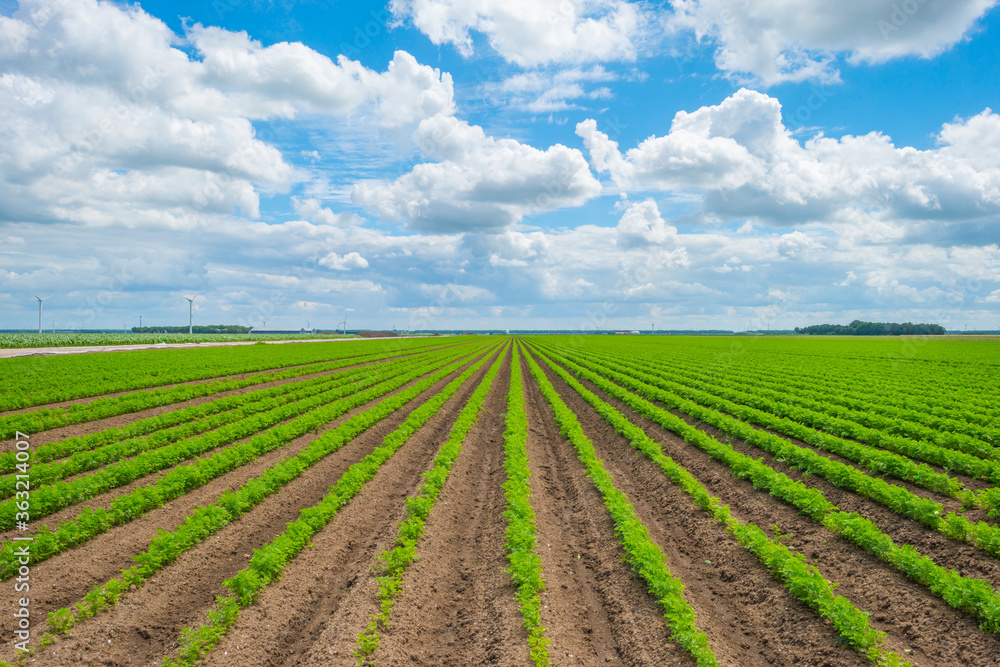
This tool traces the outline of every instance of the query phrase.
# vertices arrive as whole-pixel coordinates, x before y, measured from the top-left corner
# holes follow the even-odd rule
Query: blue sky
[[[1000,328],[1000,15],[995,0],[758,0],[679,0],[639,3],[622,0],[392,0],[389,4],[324,0],[248,0],[108,2],[93,0],[0,0],[0,329],[37,326],[35,294],[48,295],[44,327],[88,328],[185,323],[188,294],[197,293],[195,321],[288,327],[348,325],[365,328],[780,328],[863,319],[939,322],[950,328]]]

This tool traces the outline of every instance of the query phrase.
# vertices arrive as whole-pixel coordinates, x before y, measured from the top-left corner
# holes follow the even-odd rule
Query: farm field
[[[355,334],[286,334],[262,333],[248,334],[128,333],[34,333],[0,334],[0,349],[46,348],[80,346],[123,345],[143,345],[193,343],[218,343],[302,340],[325,340],[341,338],[355,338]]]
[[[843,667],[856,665],[995,666],[1000,663],[1000,345],[988,340],[603,336],[475,337],[174,350],[0,360],[0,552],[2,661],[38,665],[686,665]]]

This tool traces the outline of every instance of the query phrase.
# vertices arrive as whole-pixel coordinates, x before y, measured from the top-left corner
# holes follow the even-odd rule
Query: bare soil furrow
[[[506,477],[503,466],[506,395],[510,375],[509,362],[499,373],[482,410],[483,418],[469,431],[462,452],[426,523],[424,538],[418,548],[418,558],[405,575],[403,588],[375,658],[375,664],[394,666],[418,664],[456,665],[531,665],[521,618],[514,596],[516,591],[505,569],[508,564],[504,548],[506,524],[504,518],[505,498],[502,485]],[[315,653],[306,664],[324,664]]]
[[[455,419],[488,367],[484,364],[442,407],[376,474],[355,499],[334,516],[333,520],[310,540],[314,547],[301,552],[283,571],[281,579],[264,590],[253,605],[244,610],[230,632],[208,657],[206,667],[222,665],[256,666],[303,665],[312,658],[329,665],[354,665],[353,654],[357,634],[367,623],[375,602],[375,583],[371,572],[377,556],[392,545],[397,533],[396,524],[404,518],[404,500],[413,494],[421,483],[421,473],[429,467],[440,445],[446,438]],[[420,397],[420,404],[444,387],[445,382]]]
[[[123,414],[92,421],[51,429],[30,434],[32,447],[37,447],[71,437],[81,437],[109,429],[125,426],[145,418],[157,416],[178,410],[206,403],[229,396],[241,395],[276,386],[294,383],[322,376],[330,376],[352,369],[369,365],[390,363],[401,357],[392,358],[356,364],[337,369],[252,385],[238,389],[216,393],[171,404]],[[222,377],[182,384],[201,384],[217,380],[238,379],[287,369],[279,368],[258,373]],[[15,440],[0,441],[0,453],[14,450]],[[104,398],[149,390],[135,391],[83,399],[75,402],[88,402],[97,398]],[[22,411],[28,411],[46,407],[63,407],[74,402],[64,404],[55,404],[47,406],[38,406]],[[180,385],[166,385],[157,389]]]
[[[955,569],[960,575],[984,579],[995,588],[1000,588],[1000,560],[972,546],[952,540],[929,527],[900,515],[881,505],[850,491],[837,487],[818,475],[803,476],[801,472],[784,462],[776,460],[774,456],[739,439],[730,437],[711,426],[697,421],[685,415],[686,421],[739,451],[755,458],[763,458],[764,463],[796,480],[821,491],[829,501],[844,511],[856,512],[873,521],[898,544],[909,544],[947,569]],[[925,491],[921,497],[941,498]],[[958,509],[958,502],[947,506],[953,511]],[[976,520],[971,512],[967,514],[971,520]],[[891,479],[891,483],[902,485]]]
[[[887,647],[922,666],[958,667],[991,666],[995,656],[1000,654],[1000,638],[981,631],[974,617],[955,609],[891,566],[798,513],[794,508],[765,493],[755,490],[750,482],[733,478],[730,469],[651,421],[634,413],[615,399],[608,397],[585,381],[588,387],[618,409],[661,445],[665,453],[696,476],[711,492],[731,507],[734,515],[745,521],[751,521],[767,531],[777,525],[793,546],[822,571],[825,578],[838,584],[836,591],[862,609],[871,612],[874,626],[887,633]]]
[[[870,664],[865,657],[839,644],[833,627],[803,603],[790,596],[753,554],[747,551],[707,514],[695,507],[688,495],[670,481],[654,463],[637,451],[581,397],[556,374],[545,368],[547,376],[576,415],[618,488],[626,493],[652,537],[664,550],[669,568],[686,586],[685,596],[697,613],[697,623],[705,633],[720,664],[744,667],[787,664],[838,666],[858,666]]]
[[[132,565],[132,557],[146,549],[151,538],[161,530],[173,530],[198,506],[212,503],[224,491],[238,489],[250,479],[260,475],[283,458],[295,455],[328,430],[336,427],[380,401],[405,389],[409,384],[382,397],[352,410],[326,425],[316,433],[309,433],[294,440],[284,447],[267,453],[251,463],[236,469],[181,497],[173,500],[137,519],[95,537],[89,541],[32,567],[34,582],[31,590],[35,606],[34,613],[41,614],[75,603],[95,584],[101,584]],[[55,527],[59,521],[75,517],[85,507],[106,507],[114,497],[154,480],[154,476],[148,476],[125,487],[101,495],[86,503],[75,505],[38,522]],[[384,422],[398,425],[413,406],[413,402]],[[336,453],[349,456],[354,441]],[[13,605],[13,599],[5,599],[0,610]],[[376,425],[376,431],[381,432],[396,427]],[[3,629],[10,615],[6,614],[0,624]]]
[[[661,606],[648,593],[645,585],[624,561],[625,553],[618,542],[610,515],[570,444],[560,434],[551,409],[531,378],[526,363],[522,361],[529,427],[527,446],[532,470],[532,501],[537,517],[537,537],[547,590],[543,594],[542,624],[551,643],[549,650],[554,666],[607,664],[642,665],[690,665],[694,662],[683,649],[669,640],[669,631],[663,619]]]
[[[191,464],[198,459],[202,459],[244,443],[253,438],[255,434],[209,451],[171,467],[150,474],[135,480],[126,485],[113,489],[80,503],[71,506],[47,516],[39,518],[33,523],[33,527],[48,526],[54,528],[61,522],[76,517],[85,508],[107,508],[115,498],[129,494],[139,487],[153,484],[161,477],[182,466]],[[337,426],[359,412],[365,410],[373,404],[408,388],[421,380],[418,378],[372,402],[354,409],[325,426],[323,430]],[[28,534],[11,529],[0,533],[0,542],[11,539],[15,536]],[[79,474],[70,479],[95,473],[98,469]],[[295,418],[293,417],[267,428],[272,428]],[[285,452],[288,448],[288,444],[278,449]],[[311,440],[304,440],[303,448]],[[269,452],[264,456],[271,456],[276,452]],[[292,442],[300,442],[300,438]]]
[[[185,553],[139,589],[125,594],[116,607],[77,626],[71,636],[46,649],[52,656],[44,664],[70,664],[90,660],[95,664],[136,665],[159,662],[164,655],[176,649],[176,640],[182,628],[201,624],[216,595],[226,593],[221,583],[247,565],[253,549],[261,546],[283,531],[286,523],[294,520],[302,508],[316,504],[326,493],[329,487],[353,463],[362,458],[404,421],[409,413],[453,379],[454,373],[423,392],[399,410],[311,468],[308,473],[294,480],[235,522],[223,528],[213,537]]]

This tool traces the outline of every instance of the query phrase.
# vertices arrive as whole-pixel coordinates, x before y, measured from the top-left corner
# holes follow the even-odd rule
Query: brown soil
[[[486,402],[483,419],[474,426],[427,522],[374,662],[386,665],[530,665],[522,620],[506,568],[504,504],[503,431],[509,368],[503,367]],[[366,626],[379,601],[373,569],[382,550],[392,548],[408,497],[413,495],[459,413],[488,367],[484,365],[382,468],[285,569],[280,579],[265,589],[203,663],[210,667],[353,666],[357,635]],[[786,592],[754,555],[749,554],[558,377],[548,376],[578,418],[604,464],[664,553],[671,572],[686,584],[685,595],[722,666],[854,667],[870,663],[839,640],[831,624]],[[626,561],[608,512],[571,445],[561,436],[550,408],[524,366],[532,489],[544,579],[542,619],[553,665],[693,666],[690,656],[670,639],[662,608]],[[271,541],[305,507],[315,504],[350,465],[364,457],[414,409],[443,387],[458,371],[361,435],[160,572],[143,586],[32,657],[37,665],[154,666],[175,652],[181,628],[200,626],[225,580],[245,566],[253,550]],[[887,646],[922,667],[993,666],[1000,651],[1000,639],[979,630],[973,618],[950,607],[902,574],[741,479],[702,452],[599,392],[717,495],[739,519],[788,535],[783,542],[803,554],[887,635]],[[172,530],[198,506],[208,504],[314,440],[311,433],[137,519],[31,569],[32,644],[37,647],[46,612],[75,603],[92,587],[126,569],[159,530]],[[1000,586],[999,562],[810,475],[804,482],[822,490],[837,506],[866,515],[900,543],[909,543],[944,566]],[[15,594],[0,597],[0,632],[12,637]],[[764,462],[799,480],[798,472],[765,454]],[[764,454],[736,440],[732,446],[757,458]],[[0,659],[15,659],[12,642],[4,642]]]
[[[253,607],[246,610],[223,641],[211,655],[206,665],[251,665],[353,664],[357,634],[368,624],[370,615],[375,609],[377,584],[371,572],[377,556],[392,546],[398,532],[397,525],[404,517],[404,500],[415,493],[422,482],[420,474],[429,467],[439,447],[447,438],[455,419],[488,368],[487,363],[386,463],[358,496],[312,539],[314,548],[302,553],[285,569],[280,583],[265,590]]]
[[[319,361],[271,368],[245,373],[218,376],[183,382],[163,384],[137,389],[83,397],[0,412],[0,417],[31,412],[42,409],[55,409],[77,404],[85,404],[100,399],[122,396],[181,386],[202,384],[224,380],[243,379],[313,365],[319,365],[327,362]],[[332,372],[353,368],[371,363],[380,363],[425,352],[428,345],[402,350],[398,356],[373,362],[367,362],[345,367]],[[262,383],[231,392],[222,392],[198,399],[192,399],[193,402],[218,396],[223,396],[269,386],[275,383]],[[341,359],[344,361],[369,354],[372,352],[359,351]],[[315,376],[319,374],[310,374],[284,381],[291,381]],[[176,406],[182,407],[189,402],[183,402],[166,407],[172,409]],[[434,346],[435,350],[453,346]]]
[[[784,542],[806,556],[810,563],[817,565],[825,578],[838,584],[836,592],[871,614],[872,625],[887,633],[887,646],[919,665],[951,667],[992,666],[1000,652],[1000,638],[981,631],[973,617],[952,607],[906,576],[855,545],[833,534],[775,498],[754,489],[750,482],[734,478],[728,468],[660,426],[641,416],[584,382],[586,386],[620,411],[663,446],[664,452],[703,482],[711,493],[730,506],[737,518],[753,522],[766,531],[777,524],[783,534],[792,536]],[[894,522],[905,523],[905,519],[897,517]],[[763,453],[753,450],[756,458]]]
[[[181,555],[177,561],[160,571],[140,589],[126,594],[114,608],[78,625],[69,636],[44,649],[45,664],[90,664],[139,665],[158,661],[176,649],[176,640],[182,628],[200,625],[215,596],[226,592],[220,583],[246,565],[253,549],[262,546],[284,530],[285,524],[296,519],[301,508],[316,504],[340,475],[374,448],[416,408],[462,371],[457,371],[410,401],[406,406],[333,453],[208,540]],[[37,593],[33,586],[32,612],[40,619],[46,613],[80,597],[92,583],[100,583],[115,575],[118,569],[129,566],[129,557],[145,548],[158,528],[172,529],[198,505],[213,501],[223,489],[236,487],[240,482],[228,479],[229,474],[198,490],[203,491],[214,484],[214,494],[193,492],[151,513],[144,519],[118,528],[33,568],[33,575],[41,585]],[[293,452],[286,446],[271,463]],[[84,584],[79,567],[70,563],[83,565],[88,581]],[[172,510],[172,521],[164,521],[163,510]],[[281,582],[285,583],[292,569],[286,569]],[[366,506],[364,501],[351,503],[349,507]],[[371,526],[367,521],[360,521],[358,528]],[[135,551],[122,553],[126,543]],[[302,438],[299,447],[309,444]],[[308,548],[302,555],[314,552]]]
[[[663,611],[647,592],[643,582],[624,561],[625,553],[614,536],[614,526],[599,494],[586,474],[571,445],[561,436],[552,411],[531,378],[526,364],[522,364],[525,380],[529,427],[528,450],[532,471],[532,503],[537,515],[537,537],[547,590],[543,596],[542,623],[551,642],[550,653],[556,665],[622,664],[627,665],[689,665],[694,663],[682,649],[667,638],[669,631],[662,617]]]
[[[855,651],[838,646],[834,629],[804,604],[789,596],[758,559],[733,539],[706,513],[695,507],[690,497],[674,484],[646,457],[637,451],[582,398],[560,378],[546,368],[548,377],[577,417],[619,490],[626,494],[652,537],[663,549],[672,574],[686,583],[685,597],[695,609],[699,624],[721,664],[746,666],[785,664],[840,666],[869,664],[867,660]]]
[[[87,509],[108,508],[115,498],[129,494],[140,487],[152,485],[161,477],[180,467],[191,464],[196,460],[210,457],[221,451],[241,445],[255,436],[251,435],[215,449],[206,452],[192,459],[180,462],[175,466],[158,471],[132,481],[128,484],[107,491],[90,499],[63,509],[44,517],[37,517],[33,523],[33,528],[47,526],[54,529],[63,521],[77,517],[82,510]],[[290,445],[294,449],[293,454],[297,452],[311,441],[311,436],[307,435],[294,440],[290,444],[263,455],[270,460],[276,461],[288,454]],[[339,425],[358,412],[370,407],[370,403],[349,411],[323,428],[321,432]],[[31,534],[18,532],[15,528],[0,532],[0,542],[10,540],[13,536]],[[381,400],[407,388],[420,380],[416,379],[376,400]],[[235,470],[222,476],[223,479],[238,472]],[[74,477],[92,474],[96,471],[88,471]],[[218,482],[214,480],[210,484]]]
[[[417,560],[406,573],[403,588],[375,659],[378,665],[443,664],[460,665],[530,665],[521,616],[514,599],[515,589],[505,570],[508,564],[504,549],[506,523],[503,517],[505,501],[502,485],[505,480],[503,439],[510,354],[483,406],[483,418],[470,430],[460,455],[427,521]],[[349,632],[340,636],[353,642],[361,628],[351,627]],[[310,660],[308,664],[322,664],[322,660]],[[332,623],[327,633],[338,629]]]
[[[70,425],[30,434],[30,441],[33,448],[71,437],[80,437],[112,428],[121,427],[142,419],[209,402],[228,396],[240,395],[285,384],[298,382],[317,377],[333,375],[355,368],[395,361],[407,355],[356,364],[334,370],[303,375],[297,377],[252,385],[238,389],[220,392],[171,404],[119,415],[97,420]],[[167,388],[180,385],[176,384],[142,390],[129,391],[68,401],[24,409],[15,412],[28,412],[42,408],[56,408],[78,403],[87,403],[97,399],[128,395],[156,389]],[[182,384],[201,384],[218,380],[245,378],[277,371],[285,369],[281,368],[254,373],[206,379]],[[0,452],[14,451],[15,439],[0,441]]]

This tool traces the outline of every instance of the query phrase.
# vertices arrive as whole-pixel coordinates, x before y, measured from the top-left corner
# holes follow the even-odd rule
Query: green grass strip
[[[770,494],[795,507],[812,519],[890,564],[956,608],[971,614],[981,621],[980,629],[992,633],[1000,632],[1000,597],[987,582],[976,578],[961,576],[940,566],[908,545],[898,546],[872,522],[856,513],[845,513],[828,501],[821,492],[774,470],[760,461],[740,453],[670,413],[577,364],[567,361],[567,366],[640,414],[658,423],[731,468],[738,477],[751,480],[755,488],[767,490]],[[612,370],[604,373],[622,382],[629,382],[628,378],[619,378]]]
[[[795,598],[799,599],[831,622],[841,636],[853,647],[878,665],[899,666],[906,664],[899,655],[886,650],[884,644],[885,634],[870,627],[868,614],[854,606],[850,601],[834,593],[834,584],[823,578],[818,569],[806,562],[804,556],[767,537],[765,533],[752,523],[744,523],[732,517],[728,508],[718,498],[711,496],[706,488],[684,468],[662,453],[661,447],[619,412],[584,387],[564,370],[540,354],[546,365],[562,378],[634,447],[648,457],[676,484],[691,497],[696,506],[707,512],[745,548],[758,557],[761,561]]]
[[[79,544],[117,525],[121,525],[236,468],[252,461],[263,454],[283,446],[295,438],[318,429],[348,411],[386,394],[427,373],[427,366],[421,366],[407,374],[375,385],[363,390],[364,384],[357,384],[358,392],[284,424],[279,425],[253,437],[249,441],[172,470],[152,485],[141,487],[129,494],[113,499],[108,508],[84,509],[78,517],[63,522],[54,530],[43,526],[35,535],[30,557],[32,565]],[[0,580],[8,579],[16,574],[19,564],[16,550],[20,542],[4,542],[0,550]],[[449,358],[430,363],[434,368],[449,362]],[[374,384],[378,378],[363,381]]]
[[[255,549],[249,565],[224,583],[232,594],[217,596],[215,608],[207,612],[207,622],[195,630],[184,631],[180,637],[178,654],[165,659],[163,667],[178,667],[195,665],[223,638],[238,617],[241,610],[251,604],[265,587],[279,577],[286,564],[306,546],[311,538],[357,495],[383,464],[428,420],[439,410],[446,400],[454,394],[462,384],[486,362],[489,355],[485,356],[446,386],[443,390],[412,412],[399,428],[384,438],[383,443],[361,461],[352,465],[330,489],[327,495],[316,505],[302,510],[297,520],[288,524],[284,532],[262,548]]]
[[[507,522],[506,547],[510,573],[517,592],[515,596],[521,611],[531,658],[538,667],[550,665],[551,661],[548,651],[549,640],[545,636],[545,629],[541,621],[541,593],[546,589],[541,560],[537,552],[536,516],[531,503],[530,479],[532,475],[527,450],[527,437],[528,427],[519,346],[515,345],[507,399],[506,427],[504,435],[505,467],[507,478],[503,485],[506,501],[504,516]]]
[[[561,433],[572,444],[592,481],[600,493],[613,520],[620,541],[635,572],[645,580],[650,592],[659,602],[665,611],[664,617],[671,633],[671,638],[693,656],[700,667],[717,667],[718,663],[708,643],[707,636],[695,625],[696,613],[684,596],[684,584],[670,573],[662,550],[648,535],[648,530],[635,513],[626,495],[614,486],[613,479],[597,456],[592,443],[585,435],[574,413],[567,407],[535,361],[527,356],[530,371],[542,393],[552,408]]]
[[[212,504],[199,508],[185,519],[184,523],[173,532],[162,532],[155,537],[147,550],[133,559],[137,564],[103,585],[95,586],[77,605],[50,612],[48,616],[49,629],[66,634],[78,623],[117,603],[120,596],[132,586],[141,587],[147,579],[185,552],[237,519],[328,455],[340,449],[343,445],[395,412],[428,388],[457,368],[458,364],[453,364],[420,381],[409,388],[385,399],[317,438],[298,454],[283,459],[260,476],[249,480],[238,490],[225,492]]]
[[[440,447],[431,467],[424,475],[425,481],[414,495],[406,500],[406,519],[399,524],[399,533],[392,549],[381,554],[375,567],[378,583],[379,611],[373,615],[369,624],[357,637],[358,647],[354,653],[359,665],[371,662],[370,658],[380,645],[382,632],[388,628],[390,616],[402,587],[404,574],[411,563],[417,559],[417,546],[423,535],[426,521],[456,461],[463,450],[462,444],[473,425],[477,422],[482,407],[506,356],[506,347],[497,358],[459,415],[449,435],[447,442]]]

